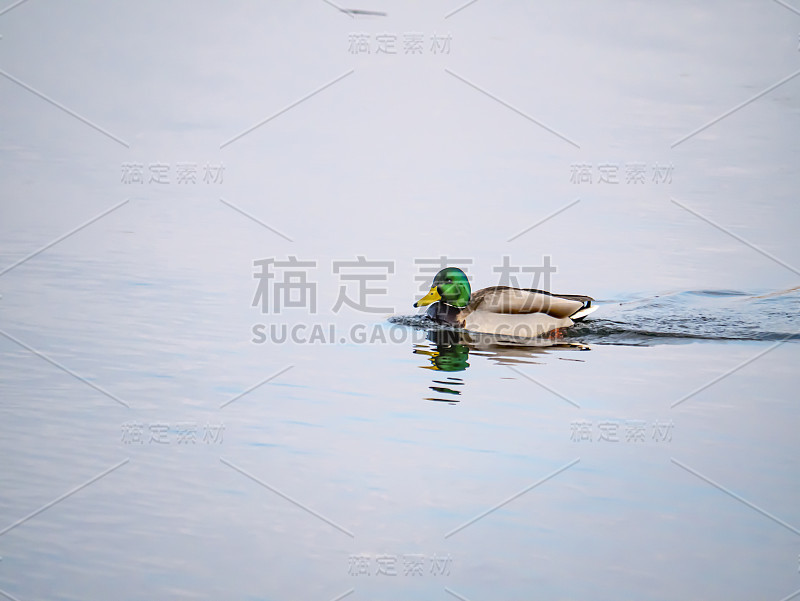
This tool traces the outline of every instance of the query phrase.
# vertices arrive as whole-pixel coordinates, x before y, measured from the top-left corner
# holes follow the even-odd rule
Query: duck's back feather
[[[586,306],[592,299],[586,296],[572,295],[558,296],[540,290],[511,288],[506,286],[495,286],[482,289],[474,293],[466,310],[467,314],[477,311],[501,314],[530,314],[543,313],[558,319],[568,318]]]

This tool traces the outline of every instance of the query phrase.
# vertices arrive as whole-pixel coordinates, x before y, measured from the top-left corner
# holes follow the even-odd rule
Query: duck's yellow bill
[[[433,286],[430,290],[428,294],[416,302],[413,306],[416,307],[426,306],[440,300],[441,298],[436,286]]]

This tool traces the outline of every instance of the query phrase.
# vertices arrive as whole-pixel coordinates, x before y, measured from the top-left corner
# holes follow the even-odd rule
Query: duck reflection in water
[[[430,330],[426,337],[431,343],[430,348],[426,348],[422,345],[415,345],[413,353],[427,356],[431,365],[423,365],[422,368],[440,371],[453,372],[463,371],[468,368],[469,348],[466,344],[461,344],[461,338],[458,332],[447,330]],[[449,398],[428,397],[425,400],[454,404],[460,401],[452,397],[462,394],[459,390],[451,388],[449,386],[464,386],[463,378],[449,376],[444,380],[433,380],[434,385],[429,388],[436,393],[454,395]]]
[[[427,357],[429,364],[420,366],[421,368],[445,372],[458,372],[466,370],[470,365],[468,361],[470,353],[488,358],[501,365],[527,364],[538,363],[535,359],[554,349],[569,350],[590,350],[588,346],[576,343],[565,343],[557,337],[549,338],[520,340],[438,328],[429,330],[427,334],[428,345],[414,344],[413,353]],[[463,378],[443,375],[440,379],[434,379],[430,389],[439,394],[451,395],[445,398],[428,396],[425,400],[454,404],[460,402],[456,397],[461,395],[461,391],[453,387],[462,387],[466,384]]]

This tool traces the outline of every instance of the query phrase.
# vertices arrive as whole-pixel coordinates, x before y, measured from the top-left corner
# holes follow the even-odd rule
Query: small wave
[[[427,316],[427,314],[419,314],[417,315],[397,315],[393,316],[388,319],[390,323],[424,329],[435,328],[447,329],[446,327]]]
[[[649,328],[644,324],[626,324],[608,320],[597,319],[577,324],[564,332],[565,339],[572,339],[588,344],[619,344],[648,345],[662,343],[686,343],[696,341],[767,341],[800,340],[800,333],[792,333],[756,330],[734,324],[716,328],[709,328],[707,324],[686,323],[681,326],[665,327],[664,323],[654,323]]]

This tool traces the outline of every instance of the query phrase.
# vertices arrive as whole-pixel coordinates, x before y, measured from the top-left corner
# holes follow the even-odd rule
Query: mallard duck
[[[569,327],[595,310],[591,297],[579,295],[555,295],[545,291],[498,286],[487,287],[472,293],[468,279],[462,270],[451,266],[438,272],[427,295],[414,303],[414,307],[428,306],[427,315],[436,321],[478,333],[527,338],[541,336],[559,328]]]

